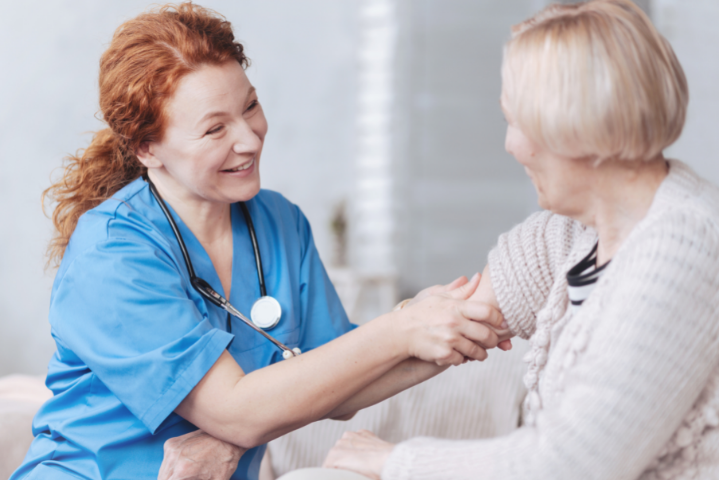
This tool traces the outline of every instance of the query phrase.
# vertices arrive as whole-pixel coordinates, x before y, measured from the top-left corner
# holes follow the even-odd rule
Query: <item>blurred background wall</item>
[[[362,322],[381,312],[398,298],[411,295],[421,288],[480,270],[497,236],[536,209],[534,190],[522,170],[504,150],[504,123],[499,106],[501,50],[511,26],[546,5],[545,0],[207,0],[201,3],[226,15],[253,62],[247,74],[258,89],[270,126],[261,167],[264,187],[278,190],[303,209],[312,223],[318,247],[355,321]],[[44,252],[51,233],[51,224],[41,211],[40,196],[63,156],[88,144],[91,132],[103,127],[97,119],[97,60],[120,23],[148,8],[148,1],[28,0],[5,5],[0,20],[0,279],[0,375],[11,373],[43,374],[54,347],[49,332],[47,313],[54,270],[44,271]],[[639,2],[674,47],[689,79],[691,98],[685,132],[667,154],[683,160],[712,182],[718,184],[718,1],[646,0]]]

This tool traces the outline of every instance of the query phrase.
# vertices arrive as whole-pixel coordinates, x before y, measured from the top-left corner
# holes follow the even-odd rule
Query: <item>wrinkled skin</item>
[[[199,430],[167,440],[164,445],[164,456],[157,480],[228,480],[236,470],[239,460],[246,450],[215,438]]]

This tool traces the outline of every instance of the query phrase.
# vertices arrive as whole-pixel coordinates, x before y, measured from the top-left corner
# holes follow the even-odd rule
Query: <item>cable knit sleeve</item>
[[[576,234],[585,229],[570,218],[544,211],[533,214],[525,221],[500,237],[497,246],[490,252],[488,261],[493,288],[501,310],[513,332],[523,338],[528,339],[535,331],[535,318],[538,311],[545,305],[552,285],[571,248]]]
[[[692,443],[693,427],[683,423],[688,413],[692,411],[711,375],[717,375],[718,349],[718,231],[713,222],[677,212],[664,216],[663,221],[651,223],[643,232],[633,232],[634,241],[618,252],[594,291],[573,320],[582,328],[569,349],[553,353],[561,356],[563,368],[556,402],[538,412],[536,426],[521,428],[509,436],[475,441],[450,441],[420,438],[401,443],[395,448],[383,470],[382,480],[479,479],[598,479],[628,480],[637,478],[675,437],[679,447]],[[545,288],[551,274],[548,264],[538,267],[541,272],[519,279],[515,269],[509,280],[503,251],[526,256],[526,247],[514,247],[514,237],[530,238],[524,234],[510,234],[499,247],[502,254],[491,257],[505,261],[493,273],[501,273],[504,281],[529,289],[528,282],[535,282],[535,288]],[[539,300],[523,291],[527,310],[512,310],[517,315],[536,307]],[[708,418],[718,416],[716,411],[703,414]],[[675,454],[685,456],[681,448]]]

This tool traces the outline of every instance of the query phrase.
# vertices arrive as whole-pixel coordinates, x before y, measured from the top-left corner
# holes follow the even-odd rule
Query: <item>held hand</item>
[[[469,283],[476,286],[470,289],[473,291],[469,291],[468,295],[472,295],[475,291],[480,280],[479,273],[476,273],[469,282],[464,275],[456,279],[452,282],[446,285],[436,285],[423,289],[412,298],[404,307],[408,307],[428,298],[433,295],[437,295],[451,291],[463,286]]]
[[[474,276],[472,280],[459,288],[443,293],[432,295],[412,306],[408,306],[392,315],[399,315],[396,325],[402,330],[398,334],[406,341],[409,355],[441,366],[462,364],[465,358],[480,360],[487,358],[486,349],[497,346],[499,339],[494,329],[503,329],[503,317],[497,309],[485,303],[465,301],[477,287],[479,276]]]
[[[482,276],[477,272],[469,281],[464,275],[445,285],[435,285],[422,290],[404,306],[406,308],[428,298],[433,295],[437,295],[450,292],[463,287],[461,290],[463,299],[469,298],[493,305],[497,303],[493,297],[493,302],[485,301],[484,297],[478,295],[482,293],[477,289],[482,280]],[[500,341],[497,346],[500,350],[507,351],[513,347],[510,339],[512,335],[509,330],[506,328],[501,330],[496,329],[495,332],[498,336]]]
[[[342,437],[329,452],[322,467],[351,470],[374,480],[379,480],[383,468],[395,445],[382,440],[367,430],[362,430],[358,432],[345,432]]]
[[[187,434],[167,440],[164,445],[164,456],[157,480],[228,480],[233,474],[237,468],[239,460],[246,450],[215,438],[202,431],[198,430]]]

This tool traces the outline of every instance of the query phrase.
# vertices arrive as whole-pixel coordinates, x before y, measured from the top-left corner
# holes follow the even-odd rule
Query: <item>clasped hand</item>
[[[164,456],[157,480],[226,480],[230,478],[237,468],[239,460],[246,450],[231,444],[215,438],[200,430],[167,440],[164,445]]]
[[[511,335],[500,311],[489,303],[468,300],[475,292],[480,282],[480,275],[477,274],[469,281],[463,276],[449,284],[430,287],[420,292],[401,310],[393,313],[399,316],[399,327],[405,330],[398,336],[408,341],[408,355],[442,366],[458,365],[468,360],[484,360],[488,357],[487,350],[496,347],[507,351],[512,347],[509,339]]]

